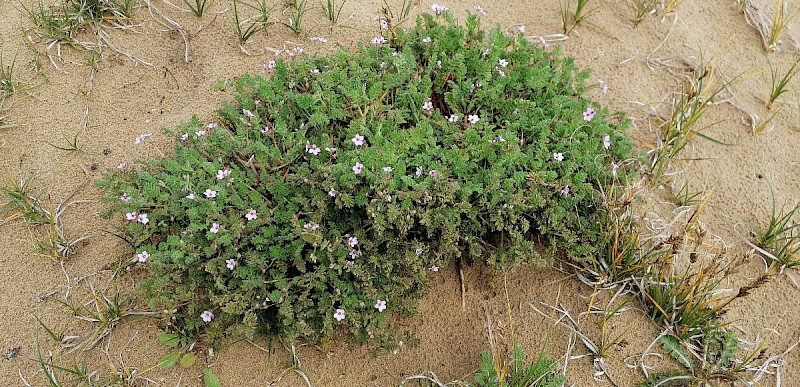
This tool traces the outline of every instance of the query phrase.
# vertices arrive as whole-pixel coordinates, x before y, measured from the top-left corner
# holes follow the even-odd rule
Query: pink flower
[[[270,130],[268,126],[265,126],[259,131],[264,135],[268,134]]]
[[[127,161],[119,164],[116,168],[117,170],[121,171],[128,167],[128,163]]]
[[[459,117],[455,114],[451,114],[448,119],[448,122],[453,123],[457,123],[459,119]]]
[[[553,158],[556,162],[560,162],[564,160],[564,158],[563,153],[558,152],[553,154]]]
[[[619,166],[617,163],[613,162],[611,164],[611,171],[613,176],[616,177],[617,175],[617,171],[619,167]]]
[[[437,272],[439,271],[439,267],[434,264],[434,265],[431,266],[430,269],[431,272]]]
[[[608,86],[607,85],[602,79],[598,79],[598,84],[602,85],[602,92],[603,94],[607,94],[608,90]]]
[[[430,100],[423,103],[422,108],[425,111],[429,111],[433,109],[433,105],[431,101]]]
[[[336,309],[334,314],[334,318],[338,321],[343,321],[341,320],[345,319],[345,311],[342,309]]]
[[[231,170],[229,169],[226,169],[222,170],[218,170],[217,175],[216,173],[216,178],[220,180],[227,178],[231,173]]]
[[[434,170],[430,170],[429,172],[429,176],[434,178],[438,176],[438,171]]]
[[[211,122],[205,126],[209,129],[214,129],[218,127],[218,124],[215,122]]]
[[[246,215],[245,213],[245,218],[249,221],[255,220],[257,217],[257,215],[256,210],[252,209],[250,209]]]
[[[348,244],[350,247],[354,247],[358,244],[358,240],[357,237],[349,237],[348,240]]]
[[[311,146],[307,148],[307,152],[311,154],[316,156],[317,155],[321,152],[321,150],[316,144],[312,144]]]
[[[423,253],[423,249],[421,248],[417,248],[415,249],[415,253],[418,257],[419,256]]]
[[[583,113],[583,117],[585,121],[589,121],[592,120],[596,113],[594,109],[592,107],[588,107],[586,111]]]
[[[203,321],[207,323],[212,321],[214,315],[213,314],[211,311],[205,310],[207,311],[202,312],[200,316]]]
[[[355,263],[355,262],[351,260],[347,260],[345,263],[344,268],[348,271],[354,267]]]
[[[375,305],[375,307],[378,311],[379,312],[383,312],[386,308],[386,302],[387,301],[378,299]]]
[[[607,133],[603,138],[603,145],[605,149],[609,149],[611,145],[611,139],[609,135]]]
[[[446,6],[434,3],[431,7],[432,11],[437,15],[440,15],[448,11],[448,9]]]
[[[226,267],[231,270],[235,270],[234,269],[237,265],[237,261],[233,259],[229,259],[227,260],[226,261]]]
[[[517,26],[517,31],[518,29],[519,33],[525,33],[526,27],[526,26],[522,24]]]
[[[500,59],[498,62],[499,65],[504,68],[507,67],[508,63],[508,61],[504,59]]]
[[[312,232],[316,231],[319,227],[319,225],[315,223],[307,223],[304,225],[304,229],[305,229],[308,231]]]
[[[336,197],[337,195],[337,191],[333,188],[332,188],[328,191],[328,195],[332,197]]]
[[[505,72],[501,69],[497,69],[498,73],[498,74],[500,77],[504,77],[506,76]]]
[[[190,199],[188,200],[193,200],[195,199],[195,195],[192,191],[192,193],[190,193],[184,198]]]
[[[147,251],[143,251],[140,253],[136,254],[137,261],[141,263],[142,263],[146,262],[149,258],[150,256],[148,252]]]
[[[246,109],[242,109],[243,114],[249,118],[249,119],[253,119],[255,116],[251,111]]]
[[[315,41],[321,43],[326,43],[327,41],[327,39],[323,37],[312,37],[308,40]]]
[[[212,223],[212,225],[210,229],[209,228],[209,232],[216,234],[217,233],[220,231],[220,227],[218,223]]]
[[[124,193],[120,196],[120,200],[124,202],[128,202],[132,199],[131,198],[127,193]]]
[[[359,162],[357,162],[354,167],[352,167],[353,172],[357,175],[361,174],[362,171],[364,167],[364,165]]]
[[[134,144],[139,144],[143,142],[145,140],[153,135],[152,133],[145,133],[137,136],[134,141]]]
[[[381,45],[385,43],[386,43],[386,39],[382,36],[380,36],[372,39],[371,42],[373,45]]]
[[[365,138],[363,135],[357,134],[351,140],[355,146],[361,146],[364,144],[364,140]]]
[[[475,124],[480,120],[480,117],[477,115],[468,115],[467,120],[469,123],[474,125]]]
[[[415,173],[417,177],[420,177],[424,172],[423,168],[420,166],[419,165],[416,169]]]
[[[473,10],[475,10],[475,11],[483,16],[487,16],[487,14],[483,8],[479,5],[475,5],[474,7],[473,5]]]
[[[196,136],[199,137],[205,136],[207,134],[206,130],[199,130],[195,132]]]
[[[135,212],[130,212],[125,214],[125,217],[127,221],[133,221],[137,219],[137,213]]]
[[[549,44],[543,36],[541,36],[540,35],[539,40],[545,50],[551,46]]]
[[[386,173],[391,173],[393,170],[393,168],[391,167],[383,167],[383,171]]]
[[[274,69],[276,66],[276,61],[274,60],[270,60],[269,62],[268,60],[267,67],[269,69]]]
[[[379,24],[381,29],[388,29],[388,23],[386,19],[380,18],[379,20]]]
[[[144,213],[140,213],[137,218],[137,221],[142,224],[146,224],[149,222],[148,215]]]
[[[209,189],[207,189],[204,191],[204,195],[208,198],[215,198],[217,195],[217,191]]]
[[[569,195],[570,193],[570,187],[567,185],[565,185],[561,190],[561,195],[565,197]]]
[[[422,39],[422,42],[425,43],[429,43],[433,40],[429,37],[426,37]]]
[[[349,254],[351,258],[356,258],[359,254],[358,250],[354,249],[352,249]]]

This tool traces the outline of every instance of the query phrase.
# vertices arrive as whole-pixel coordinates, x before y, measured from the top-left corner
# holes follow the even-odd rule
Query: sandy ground
[[[70,207],[64,217],[68,236],[110,227],[102,217],[101,192],[84,179],[95,179],[121,162],[169,154],[171,141],[159,132],[197,115],[208,121],[226,94],[211,87],[218,81],[260,71],[275,49],[301,47],[308,53],[332,53],[341,45],[349,47],[378,35],[377,16],[382,1],[347,1],[339,27],[331,27],[316,1],[304,20],[307,35],[301,37],[279,24],[250,40],[242,51],[234,35],[231,2],[210,0],[210,13],[200,19],[164,1],[154,0],[151,4],[182,26],[188,35],[188,63],[184,62],[184,40],[157,20],[162,19],[140,6],[135,28],[124,30],[106,29],[117,51],[104,47],[97,71],[87,66],[88,53],[66,48],[52,62],[41,56],[41,72],[34,71],[35,50],[45,51],[43,43],[24,44],[30,23],[23,10],[31,1],[0,0],[0,51],[7,66],[16,54],[14,77],[21,82],[20,91],[6,102],[11,105],[7,117],[18,126],[0,131],[0,170],[8,177],[38,175],[31,187],[57,203],[79,187],[75,199],[90,201]],[[472,378],[482,350],[488,348],[488,323],[504,345],[516,340],[531,352],[544,351],[564,363],[570,332],[532,311],[530,305],[559,304],[576,315],[587,310],[591,290],[572,276],[553,269],[524,268],[506,277],[478,267],[465,269],[464,307],[457,268],[450,266],[437,274],[431,294],[420,303],[418,317],[397,322],[411,330],[417,342],[405,343],[394,354],[375,354],[371,348],[337,345],[297,347],[301,367],[316,386],[395,386],[397,378],[432,370],[444,381]],[[649,17],[634,29],[633,12],[625,0],[591,0],[592,15],[563,44],[565,53],[593,70],[592,78],[606,81],[608,94],[593,89],[592,96],[613,109],[626,111],[635,121],[631,131],[642,148],[656,140],[645,119],[653,106],[662,111],[683,80],[680,69],[647,66],[647,58],[684,58],[696,63],[702,51],[723,79],[735,80],[731,87],[739,106],[761,116],[769,82],[769,63],[785,72],[798,55],[793,41],[787,35],[778,52],[765,54],[757,33],[747,25],[734,0],[684,1],[673,14]],[[674,206],[665,203],[666,192],[687,180],[693,189],[714,193],[701,220],[708,232],[726,242],[731,257],[747,254],[745,221],[763,224],[770,211],[772,192],[777,202],[793,204],[800,200],[800,146],[798,93],[790,92],[772,130],[754,137],[742,109],[724,103],[713,107],[705,123],[719,122],[705,133],[734,146],[726,147],[695,139],[674,165],[672,183],[644,194],[643,214],[670,219]],[[55,358],[69,366],[81,357],[61,355],[37,326],[34,315],[55,329],[79,333],[89,327],[76,322],[54,299],[64,299],[68,285],[78,277],[89,276],[87,280],[70,288],[72,300],[86,299],[86,283],[108,294],[130,291],[137,279],[130,275],[109,282],[105,268],[131,253],[116,238],[104,236],[89,240],[62,266],[35,255],[31,240],[34,234],[21,222],[0,227],[0,353],[20,346],[19,357],[0,361],[0,385],[21,385],[19,372],[36,386],[47,383],[33,359],[38,331],[43,351],[54,350]],[[136,369],[158,385],[200,385],[201,366],[211,365],[225,386],[271,384],[291,362],[289,354],[277,341],[267,354],[268,342],[236,344],[186,370],[151,368],[169,350],[158,344],[154,322],[142,320],[119,325],[93,354],[91,368],[108,375],[112,367]],[[732,305],[725,318],[745,342],[769,336],[765,356],[782,352],[800,337],[800,291],[785,274]],[[624,334],[605,359],[612,375],[621,386],[638,385],[642,374],[625,366],[656,338],[660,329],[635,308],[612,320],[611,332]],[[497,24],[510,30],[523,23],[529,36],[562,32],[558,4],[555,0],[498,0],[484,3],[484,28]],[[568,362],[568,384],[580,386],[598,385],[590,356]],[[783,386],[800,386],[800,352],[791,353],[782,369]],[[755,258],[733,278],[723,281],[723,287],[734,288],[759,275],[764,266]],[[47,143],[63,146],[76,134],[88,155],[58,151]],[[446,4],[461,18],[478,3],[448,0]],[[596,317],[581,317],[586,334],[600,341]],[[292,386],[304,384],[294,372],[273,385]],[[136,135],[151,132],[155,135],[142,145],[133,145]],[[36,297],[57,290],[49,302],[37,302]],[[272,17],[286,21],[282,3]],[[428,11],[431,3],[422,1],[414,12]],[[588,352],[578,343],[571,353],[577,356]],[[311,36],[324,36],[328,43],[309,41]],[[392,0],[388,3],[397,10],[400,1]],[[796,79],[789,89],[800,89]]]

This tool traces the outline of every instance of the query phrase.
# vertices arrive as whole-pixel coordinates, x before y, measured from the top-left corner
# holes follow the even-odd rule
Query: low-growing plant
[[[247,75],[238,80],[236,93],[211,124],[195,119],[170,132],[180,137],[173,156],[139,163],[137,167],[108,173],[99,183],[114,206],[108,214],[127,220],[120,235],[135,249],[132,254],[149,276],[141,287],[152,308],[170,311],[163,324],[168,331],[189,338],[204,337],[211,342],[258,333],[322,341],[340,333],[363,343],[385,336],[387,316],[410,312],[428,287],[428,276],[456,256],[502,268],[523,263],[547,263],[558,251],[575,260],[594,254],[604,231],[595,226],[605,218],[601,189],[626,176],[611,164],[629,158],[633,145],[623,132],[627,121],[583,97],[589,72],[577,69],[572,59],[562,57],[559,49],[543,50],[520,35],[506,36],[497,27],[486,35],[474,14],[460,27],[448,12],[420,17],[410,31],[395,30],[395,38],[377,37],[354,53],[343,52],[330,56],[275,61],[269,78]],[[533,248],[540,241],[548,253],[541,257]]]
[[[291,0],[291,4],[290,9],[291,16],[287,24],[288,27],[297,34],[303,33],[303,26],[302,28],[304,17],[308,10],[308,8],[306,4],[306,0]]]
[[[631,6],[634,12],[634,26],[638,26],[647,16],[654,15],[658,12],[660,5],[660,0],[633,0]]]
[[[764,227],[749,225],[754,238],[753,242],[759,253],[767,263],[767,268],[777,268],[781,270],[793,267],[800,266],[800,222],[796,218],[796,214],[800,213],[800,202],[786,212],[783,208],[778,211],[774,196],[772,200],[772,207],[768,225]]]
[[[768,52],[777,51],[777,47],[783,32],[787,27],[800,13],[800,7],[794,4],[790,5],[789,2],[782,0],[776,0],[774,12],[769,28],[765,45]]]
[[[14,79],[14,68],[16,61],[16,57],[8,64],[4,63],[2,52],[0,52],[0,104],[5,99],[13,95],[17,89],[17,83]]]
[[[195,16],[200,17],[204,15],[206,8],[207,4],[207,0],[192,0],[190,3],[190,0],[184,0],[184,3]]]
[[[669,334],[662,334],[658,339],[663,351],[668,354],[684,367],[683,369],[657,373],[648,376],[646,381],[642,383],[642,387],[717,385],[724,382],[731,383],[737,382],[751,385],[755,382],[754,375],[748,368],[754,361],[758,351],[754,351],[740,361],[736,359],[739,341],[735,332],[722,329],[717,329],[702,337],[702,346],[696,350],[690,348],[682,341]]]
[[[515,345],[512,350],[509,359],[498,359],[487,351],[483,351],[479,370],[475,377],[477,387],[515,387],[520,386],[553,387],[562,386],[567,378],[557,373],[558,363],[542,354],[532,360],[520,345]]]
[[[798,68],[798,64],[800,64],[800,60],[796,60],[784,75],[779,77],[776,70],[770,65],[771,82],[771,86],[766,108],[771,109],[778,98],[789,90],[787,87],[800,68]]]
[[[676,206],[683,207],[688,207],[695,206],[701,203],[703,198],[703,192],[699,191],[693,191],[690,186],[690,185],[687,179],[677,191],[672,194],[672,201]]]
[[[34,28],[28,30],[46,44],[48,55],[53,47],[58,47],[56,51],[60,53],[60,45],[65,44],[90,51],[100,46],[94,42],[98,37],[89,38],[85,42],[80,40],[79,34],[90,29],[96,32],[103,23],[116,28],[129,28],[134,12],[134,0],[112,0],[108,1],[92,0],[69,0],[53,5],[46,5],[40,1],[30,9],[23,7]]]
[[[255,5],[242,0],[233,0],[234,28],[236,35],[239,40],[240,44],[244,44],[254,35],[259,32],[264,30],[270,23],[269,19],[274,8],[268,7],[265,0],[257,0]],[[242,19],[240,15],[239,5],[242,5],[251,10],[255,11],[256,15],[248,18]]]
[[[324,0],[326,1],[323,7],[326,16],[332,25],[338,25],[339,21],[342,10],[347,0],[342,0],[337,4],[337,0]]]
[[[569,35],[571,31],[584,21],[593,11],[586,8],[589,0],[576,0],[575,10],[571,12],[570,8],[571,0],[560,1],[562,25],[564,34]]]
[[[651,161],[649,173],[653,184],[660,184],[662,179],[667,173],[671,162],[688,144],[693,137],[698,137],[719,145],[727,145],[704,134],[701,132],[714,124],[701,127],[696,126],[700,120],[713,105],[715,98],[727,88],[730,82],[721,82],[717,80],[714,70],[702,57],[691,80],[672,102],[672,110],[668,119],[659,126],[660,137],[658,145],[649,151]]]

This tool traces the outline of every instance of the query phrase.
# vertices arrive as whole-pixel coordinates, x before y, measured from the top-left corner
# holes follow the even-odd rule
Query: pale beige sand
[[[343,9],[342,26],[331,29],[316,1],[305,22],[311,36],[325,36],[329,43],[312,42],[277,24],[245,45],[253,55],[244,55],[233,34],[230,2],[210,0],[211,12],[201,20],[160,0],[152,3],[184,27],[189,37],[189,64],[183,61],[184,43],[179,34],[169,31],[142,7],[138,27],[129,31],[108,30],[115,47],[154,65],[138,64],[106,48],[96,75],[85,64],[87,53],[65,49],[56,69],[43,57],[41,76],[31,71],[32,51],[25,46],[23,30],[32,26],[21,9],[31,1],[0,0],[0,50],[6,63],[16,54],[15,76],[30,88],[12,98],[8,116],[18,127],[1,131],[0,170],[9,175],[42,174],[32,186],[61,201],[85,178],[81,167],[98,166],[91,179],[124,161],[168,154],[171,141],[159,132],[162,127],[172,127],[196,114],[208,120],[227,94],[210,89],[216,81],[258,71],[272,56],[268,48],[303,46],[307,53],[332,53],[338,44],[350,47],[379,33],[374,18],[383,2],[350,0]],[[504,292],[503,277],[478,268],[465,269],[466,307],[462,309],[458,271],[451,265],[436,276],[430,296],[420,303],[418,318],[398,321],[412,331],[420,343],[402,346],[395,354],[374,356],[369,348],[338,345],[297,348],[302,367],[316,386],[388,386],[397,378],[433,369],[444,381],[460,378],[472,379],[482,349],[488,348],[487,314],[505,344],[515,339],[535,354],[543,347],[549,355],[563,360],[570,332],[533,312],[527,303],[561,304],[576,316],[587,309],[591,290],[569,275],[550,269],[525,268],[508,277],[508,295]],[[651,17],[633,29],[633,13],[625,1],[597,0],[588,2],[598,10],[563,43],[565,52],[608,84],[608,95],[592,90],[593,98],[636,119],[632,132],[640,141],[655,141],[644,118],[650,110],[632,101],[653,105],[668,101],[669,92],[678,90],[683,78],[665,68],[648,69],[646,57],[698,58],[701,49],[725,79],[739,77],[732,87],[740,105],[761,115],[769,81],[767,62],[785,70],[798,54],[792,41],[786,38],[778,52],[765,55],[757,33],[748,26],[732,0],[684,1],[675,15]],[[772,131],[753,137],[743,112],[726,103],[713,108],[703,124],[721,121],[706,133],[735,146],[723,147],[699,140],[692,142],[675,166],[677,187],[687,178],[693,188],[715,192],[701,220],[710,233],[720,236],[729,246],[731,256],[746,254],[744,221],[764,222],[769,212],[771,190],[779,203],[800,201],[800,147],[798,94],[790,93]],[[0,385],[20,385],[20,371],[35,385],[45,385],[43,375],[29,359],[35,356],[36,316],[51,325],[77,333],[88,327],[76,323],[56,302],[36,302],[35,296],[58,289],[67,282],[60,266],[33,254],[31,232],[20,222],[0,227],[0,353],[20,345],[20,357],[0,362]],[[765,356],[782,352],[800,337],[800,291],[784,275],[735,303],[725,317],[743,340],[753,341],[773,331]],[[151,370],[144,375],[162,385],[200,385],[201,365],[211,364],[225,386],[268,385],[289,363],[288,353],[279,346],[271,357],[251,344],[241,343],[212,357],[203,356],[192,369]],[[560,32],[559,6],[555,0],[485,1],[484,27],[496,24],[511,29],[522,23],[530,36]],[[625,332],[624,341],[611,350],[607,366],[621,386],[634,386],[641,380],[641,374],[624,366],[625,358],[639,355],[659,333],[659,328],[636,309],[613,320],[612,332]],[[99,237],[86,242],[63,267],[69,277],[90,275],[97,288],[129,290],[137,280],[130,275],[109,283],[101,269],[132,252],[113,237]],[[114,360],[141,371],[150,368],[169,350],[157,343],[154,322],[142,321],[122,325],[112,332],[109,352]],[[70,208],[65,217],[68,235],[108,226],[102,218],[101,192],[90,183],[81,188],[75,199],[93,201]],[[569,362],[569,385],[597,385],[590,357]],[[793,352],[782,369],[783,386],[800,386],[800,352]],[[673,207],[664,203],[662,191],[654,189],[643,208],[668,218]],[[92,156],[64,153],[46,143],[63,144],[76,133]],[[755,259],[735,278],[722,284],[734,288],[759,275],[763,266]],[[477,2],[449,1],[445,2],[461,19]],[[591,338],[600,339],[595,316],[581,319]],[[111,372],[98,347],[92,365],[101,373]],[[133,146],[135,136],[151,131],[155,135],[143,145]],[[295,373],[274,385],[303,385]],[[77,285],[73,300],[85,297],[85,287]],[[416,11],[429,11],[430,2],[422,2]],[[43,338],[44,349],[54,349],[53,343]],[[571,353],[586,354],[579,343]],[[286,20],[279,7],[274,16]],[[796,79],[789,88],[800,87]]]

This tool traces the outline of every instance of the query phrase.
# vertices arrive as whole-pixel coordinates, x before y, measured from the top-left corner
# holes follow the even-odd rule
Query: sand
[[[152,5],[184,28],[188,41],[188,64],[184,60],[186,46],[180,34],[164,25],[163,18],[140,5],[135,26],[126,30],[105,28],[116,50],[104,46],[97,71],[86,65],[89,54],[65,46],[60,55],[39,56],[41,71],[35,71],[37,54],[46,50],[45,44],[27,42],[25,30],[32,27],[23,8],[36,3],[0,0],[0,49],[6,66],[15,58],[14,78],[21,82],[18,92],[5,102],[11,107],[5,115],[17,127],[0,130],[0,169],[8,178],[37,175],[30,186],[56,204],[78,189],[73,199],[85,201],[68,208],[63,218],[68,236],[111,227],[100,215],[105,207],[92,181],[123,162],[169,154],[172,140],[160,132],[196,115],[208,120],[227,95],[213,86],[222,80],[260,71],[275,49],[303,47],[306,53],[330,53],[376,36],[381,1],[348,1],[343,8],[340,26],[331,27],[318,3],[313,2],[304,22],[308,34],[299,37],[286,26],[275,24],[240,47],[233,31],[231,2],[210,0],[210,12],[200,19],[163,0],[153,0]],[[670,183],[643,191],[642,214],[670,220],[676,207],[666,202],[667,192],[688,181],[692,189],[713,193],[701,221],[708,233],[724,241],[732,258],[748,254],[746,221],[763,225],[770,211],[772,193],[777,203],[794,204],[800,199],[800,180],[798,80],[791,81],[784,106],[766,133],[753,135],[745,111],[762,115],[769,82],[769,64],[785,72],[798,55],[790,28],[777,52],[765,53],[760,39],[731,0],[684,1],[674,13],[648,17],[634,28],[632,11],[626,1],[596,0],[588,2],[594,11],[563,43],[564,53],[575,57],[579,66],[592,66],[592,80],[602,79],[609,88],[605,95],[598,86],[590,95],[612,109],[624,111],[635,121],[630,131],[643,151],[656,137],[646,118],[655,109],[663,114],[672,95],[685,80],[681,68],[648,67],[647,59],[685,58],[696,64],[702,51],[722,79],[733,81],[730,88],[739,107],[724,103],[714,106],[702,124],[716,123],[703,132],[733,146],[721,146],[695,138],[673,166]],[[489,348],[489,324],[501,348],[517,341],[533,354],[541,350],[564,363],[571,332],[534,312],[530,305],[545,308],[541,303],[562,306],[576,316],[588,310],[592,290],[564,269],[523,268],[506,276],[478,266],[465,268],[463,302],[458,270],[452,265],[435,274],[430,295],[419,303],[419,316],[396,321],[413,333],[415,339],[389,354],[376,353],[372,348],[336,344],[295,348],[300,365],[315,386],[391,386],[404,377],[431,370],[444,381],[473,378],[482,350]],[[81,355],[65,355],[38,327],[35,316],[54,329],[77,335],[91,327],[76,320],[54,299],[88,300],[87,283],[107,294],[130,292],[140,278],[125,274],[112,281],[107,268],[132,253],[121,241],[106,235],[87,240],[63,266],[36,254],[31,241],[39,233],[19,221],[0,226],[0,350],[10,358],[0,361],[0,385],[21,385],[20,373],[35,386],[47,383],[35,361],[37,334],[46,357],[49,350],[65,366],[81,361]],[[275,340],[269,353],[267,340],[240,343],[211,356],[201,350],[199,362],[191,368],[161,370],[152,368],[169,349],[157,343],[157,327],[151,319],[122,323],[93,351],[89,368],[107,376],[127,366],[158,385],[201,385],[201,368],[210,364],[225,386],[269,385],[292,386],[305,385],[298,373],[280,374],[293,363],[288,350]],[[769,336],[763,358],[782,352],[800,338],[800,292],[787,273],[733,303],[724,318],[746,343]],[[634,386],[642,380],[641,372],[628,367],[661,331],[636,305],[611,321],[611,337],[623,334],[607,353],[606,366],[620,386]],[[529,37],[562,32],[559,5],[555,0],[498,0],[484,3],[483,27],[498,25],[511,31],[524,24]],[[568,385],[585,386],[599,384],[590,355],[568,361]],[[734,289],[761,274],[764,264],[753,256],[735,277],[722,281],[722,287]],[[800,386],[800,352],[791,352],[781,370],[783,386]],[[597,316],[583,316],[579,321],[590,338],[600,341]],[[75,135],[87,154],[59,151],[49,144],[65,146]],[[446,1],[461,20],[476,2]],[[133,141],[139,134],[153,132],[153,137],[136,146]],[[589,352],[578,342],[569,353],[580,356]],[[280,1],[273,18],[287,21]],[[413,13],[429,11],[431,3],[422,1]],[[36,297],[55,291],[49,301],[39,302]],[[311,41],[312,36],[326,37],[327,43]],[[392,0],[387,3],[396,9],[400,1]]]

